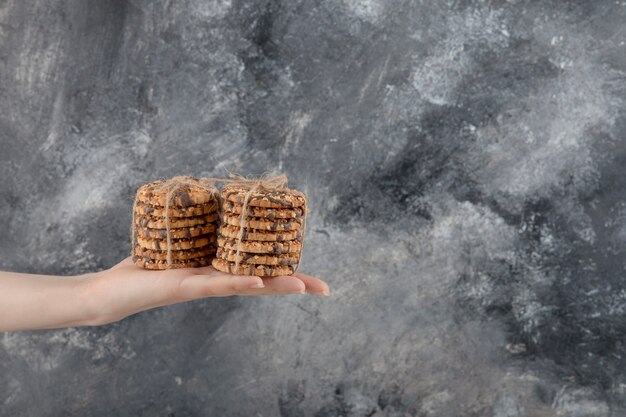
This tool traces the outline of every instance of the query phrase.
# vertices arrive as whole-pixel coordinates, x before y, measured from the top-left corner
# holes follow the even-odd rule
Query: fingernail
[[[329,289],[325,289],[322,291],[322,295],[327,296],[331,295],[330,294]]]
[[[265,286],[262,280],[257,280],[259,281],[256,281],[249,286],[249,288],[254,289],[264,288]]]
[[[303,294],[305,293],[305,289],[299,289],[297,290],[293,290],[292,293],[295,294]]]

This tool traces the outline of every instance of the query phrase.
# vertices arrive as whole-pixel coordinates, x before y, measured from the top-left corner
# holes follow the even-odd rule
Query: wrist
[[[99,306],[99,301],[96,288],[101,278],[101,272],[96,273],[89,273],[72,277],[73,281],[73,285],[76,303],[77,319],[76,323],[72,324],[74,326],[94,326],[102,324],[102,310]]]

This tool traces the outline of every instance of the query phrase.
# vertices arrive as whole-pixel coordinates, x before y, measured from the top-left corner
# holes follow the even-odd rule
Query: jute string
[[[166,230],[167,251],[166,258],[167,267],[170,267],[172,263],[171,244],[171,233],[169,209],[176,191],[187,186],[191,189],[195,187],[203,189],[215,198],[215,204],[219,204],[219,193],[215,185],[214,179],[208,178],[203,178],[197,179],[187,176],[177,176],[164,181],[160,184],[154,186],[154,193],[166,192],[164,210],[164,215]],[[131,224],[131,237],[132,241],[131,250],[134,253],[136,242],[136,222],[134,216],[136,212],[136,207],[138,200],[138,193],[133,204],[133,220]]]

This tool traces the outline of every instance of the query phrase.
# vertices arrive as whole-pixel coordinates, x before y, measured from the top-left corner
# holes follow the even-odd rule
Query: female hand
[[[207,297],[217,297],[237,295],[275,295],[302,294],[329,295],[329,287],[325,282],[317,278],[298,272],[291,276],[264,277],[237,275],[233,275],[218,271],[211,266],[198,268],[172,269],[159,271],[142,269],[134,265],[130,257],[110,269],[88,279],[88,292],[96,311],[97,325],[116,321],[137,312],[161,306]]]
[[[108,270],[74,277],[61,277],[0,272],[0,331],[51,328],[105,324],[120,320],[135,313],[157,307],[207,297],[216,297],[238,295],[270,295],[303,294],[329,295],[329,287],[323,280],[298,272],[292,276],[264,277],[231,275],[218,271],[212,267],[173,269],[159,271],[145,270],[134,265],[130,257]]]

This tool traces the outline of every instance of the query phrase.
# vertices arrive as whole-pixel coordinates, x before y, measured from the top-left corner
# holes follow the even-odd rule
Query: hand
[[[273,295],[302,294],[329,295],[329,287],[325,282],[317,278],[298,272],[291,276],[264,277],[232,275],[221,272],[212,267],[173,269],[158,271],[142,269],[134,265],[130,257],[110,269],[97,273],[84,276],[82,286],[91,319],[87,321],[87,325],[100,325],[116,321],[138,312],[161,306],[207,297],[216,297],[238,295]]]
[[[220,272],[211,267],[150,271],[138,267],[128,258],[111,268],[100,272],[68,277],[29,274],[0,271],[0,332],[20,330],[100,325],[116,321],[135,313],[157,307],[207,297],[238,295],[256,295],[309,294],[329,295],[328,285],[319,279],[300,273],[289,276],[262,278],[254,276],[237,276]]]

